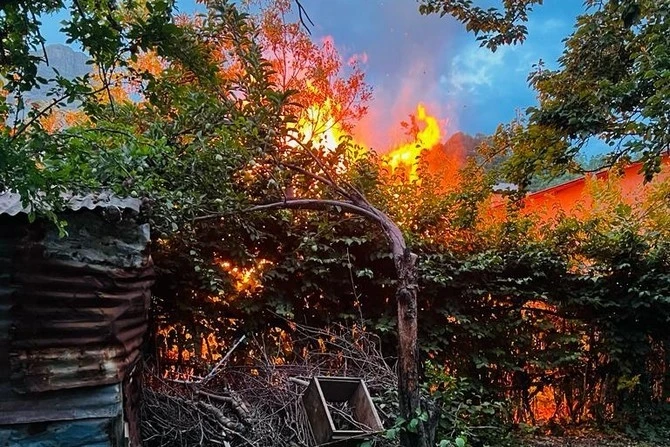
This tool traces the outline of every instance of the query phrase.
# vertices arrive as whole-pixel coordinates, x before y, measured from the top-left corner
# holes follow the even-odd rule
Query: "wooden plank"
[[[314,378],[308,386],[303,395],[303,403],[314,437],[318,444],[322,444],[327,442],[331,439],[335,429],[334,424],[326,406],[326,401],[320,388],[318,379]]]
[[[382,424],[365,383],[362,379],[359,385],[351,397],[349,404],[352,409],[354,419],[368,427],[374,432],[383,430]]]

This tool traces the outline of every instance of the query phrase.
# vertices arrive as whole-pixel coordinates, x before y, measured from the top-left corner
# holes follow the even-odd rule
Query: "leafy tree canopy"
[[[207,14],[192,22],[175,20],[172,16],[172,2],[129,2],[117,5],[74,1],[70,6],[71,19],[62,28],[71,41],[81,42],[88,54],[95,73],[70,80],[56,74],[53,80],[36,77],[36,66],[45,56],[38,50],[44,40],[39,33],[39,16],[65,7],[62,2],[40,3],[18,1],[6,7],[3,26],[7,35],[16,36],[15,46],[8,50],[1,69],[6,80],[2,108],[3,125],[0,131],[0,189],[19,192],[35,213],[45,213],[54,219],[63,194],[109,189],[123,195],[148,198],[152,203],[152,224],[160,235],[176,230],[196,215],[231,208],[242,195],[232,180],[251,159],[276,146],[285,128],[282,112],[287,96],[272,84],[269,63],[265,61],[256,38],[257,30],[248,17],[226,2],[209,2]],[[65,105],[75,102],[81,112],[75,122],[54,128],[45,124]],[[46,85],[48,80],[51,100],[47,103],[26,103],[22,94],[28,89]]]
[[[604,166],[610,166],[620,161],[642,160],[645,179],[649,180],[660,171],[662,154],[668,154],[670,143],[667,132],[670,116],[667,98],[670,93],[670,52],[670,24],[667,17],[670,6],[668,1],[611,1],[598,6],[592,6],[587,13],[578,18],[576,31],[568,37],[558,70],[549,70],[540,62],[528,79],[538,93],[539,105],[528,110],[524,125],[513,125],[501,130],[501,135],[507,135],[514,153],[508,170],[509,176],[521,183],[531,174],[540,170],[551,173],[557,173],[563,170],[579,170],[576,162],[581,150],[596,141],[609,147]]]
[[[464,24],[467,30],[473,32],[482,45],[495,52],[500,45],[513,44],[523,42],[527,35],[527,28],[525,24],[528,19],[528,14],[536,4],[542,4],[543,0],[504,0],[501,8],[492,7],[486,8],[479,6],[471,0],[422,0],[418,10],[423,14],[440,14],[440,16],[450,15]]]
[[[586,12],[577,18],[576,29],[565,41],[565,47],[557,69],[549,69],[541,60],[529,77],[530,84],[537,91],[539,103],[537,107],[530,108],[520,121],[500,128],[496,137],[499,149],[512,151],[513,155],[506,172],[509,179],[525,186],[533,174],[540,173],[556,176],[566,171],[584,172],[578,161],[583,148],[601,145],[609,148],[602,166],[610,166],[620,161],[642,160],[645,179],[650,180],[660,169],[662,155],[670,150],[670,142],[668,138],[670,81],[669,72],[670,32],[668,18],[670,3],[666,0],[614,0],[606,1],[586,0],[584,4]],[[502,44],[513,44],[524,41],[527,31],[524,24],[532,7],[543,1],[521,0],[504,1],[501,8],[485,9],[472,1],[425,0],[420,7],[422,13],[451,14],[477,35],[482,44],[493,50]]]

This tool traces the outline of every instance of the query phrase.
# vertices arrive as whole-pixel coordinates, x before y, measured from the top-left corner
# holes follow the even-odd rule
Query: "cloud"
[[[542,21],[536,22],[532,22],[529,27],[529,32],[540,32],[544,34],[550,34],[558,32],[562,32],[563,33],[567,30],[569,30],[569,24],[564,20],[553,18],[549,18]],[[535,23],[538,23],[536,31],[535,28]]]
[[[514,48],[508,47],[501,47],[495,52],[476,46],[469,46],[465,51],[453,57],[451,61],[450,71],[448,76],[442,75],[440,79],[442,86],[448,90],[453,89],[454,93],[467,92],[474,92],[484,87],[492,87],[496,81],[496,77],[501,73],[500,69],[505,67],[507,63],[506,57],[509,53],[514,51]]]

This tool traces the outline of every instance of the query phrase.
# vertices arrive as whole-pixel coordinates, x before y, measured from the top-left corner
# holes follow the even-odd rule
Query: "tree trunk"
[[[398,391],[401,415],[408,421],[418,417],[422,412],[420,397],[418,367],[419,363],[418,340],[417,307],[418,282],[417,277],[416,255],[404,247],[403,254],[394,256],[398,279],[398,286],[396,292],[398,328],[398,343],[399,347],[398,358]],[[405,431],[401,435],[401,444],[405,447],[429,447],[429,437],[424,423],[420,420],[415,433]]]

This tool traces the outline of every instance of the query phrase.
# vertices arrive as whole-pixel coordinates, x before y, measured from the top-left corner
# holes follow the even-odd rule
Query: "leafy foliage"
[[[482,222],[486,215],[477,208],[484,198],[464,192],[440,197],[441,207],[425,208],[422,227],[408,226],[420,258],[420,345],[423,357],[431,360],[425,369],[427,397],[431,390],[442,408],[438,436],[452,443],[460,435],[474,446],[507,436],[507,423],[577,423],[586,421],[621,424],[643,436],[666,436],[649,428],[664,413],[659,410],[667,396],[667,331],[663,330],[670,316],[667,227],[659,226],[667,218],[666,181],[645,202],[630,206],[613,192],[594,190],[599,205],[581,221],[566,217],[545,224],[515,214],[501,222]],[[199,343],[215,327],[223,331],[262,331],[286,324],[278,315],[317,326],[335,322],[359,324],[383,336],[385,353],[393,355],[395,316],[388,304],[393,298],[395,277],[383,238],[361,220],[334,212],[330,215],[286,214],[227,222],[229,237],[222,242],[213,231],[206,260],[215,255],[241,268],[253,269],[259,259],[268,260],[254,288],[237,291],[235,275],[222,269],[216,272],[229,282],[218,283],[218,302],[210,300],[214,290],[198,292],[202,309],[196,322],[209,321],[192,333],[192,352],[197,356]],[[195,276],[191,284],[178,286],[189,300],[198,280]],[[401,197],[424,198],[416,189],[407,189]],[[188,255],[173,271],[188,272]],[[214,320],[234,317],[236,322],[220,325]],[[409,419],[393,429],[406,430]],[[185,251],[177,246],[170,259]],[[465,209],[472,218],[462,219],[460,212]],[[386,184],[380,181],[378,194],[382,194]]]
[[[584,169],[579,162],[584,148],[603,147],[608,152],[600,167],[641,160],[647,182],[661,170],[661,156],[670,150],[667,138],[668,116],[667,98],[668,94],[668,53],[670,31],[667,18],[669,5],[667,1],[637,0],[588,1],[584,1],[585,13],[577,18],[576,31],[565,40],[565,48],[557,69],[548,69],[541,60],[529,77],[530,84],[538,93],[539,105],[528,109],[525,116],[517,122],[499,128],[495,140],[500,150],[507,150],[512,156],[506,168],[507,180],[528,187],[532,176],[539,174],[550,177],[558,177],[566,172],[581,173]],[[423,14],[438,13],[452,16],[465,24],[467,29],[474,32],[483,45],[494,51],[499,45],[521,43],[528,32],[524,25],[533,6],[543,2],[535,0],[504,1],[502,7],[487,9],[470,0],[456,1],[424,0],[419,8]]]
[[[100,73],[96,80],[87,76],[70,81],[56,76],[52,93],[54,100],[46,105],[21,103],[21,85],[9,83],[7,94],[19,100],[13,103],[7,95],[5,103],[6,112],[20,117],[28,107],[26,118],[2,129],[0,182],[3,190],[18,191],[37,213],[47,213],[54,219],[64,193],[108,189],[122,195],[147,198],[151,203],[149,218],[157,234],[166,235],[182,228],[197,215],[240,207],[241,185],[235,186],[232,180],[251,159],[276,145],[284,128],[281,110],[287,97],[269,81],[270,67],[256,41],[256,30],[247,16],[225,2],[212,2],[206,16],[200,17],[198,26],[172,23],[170,3],[152,2],[145,5],[132,4],[99,10],[74,12],[71,21],[63,28],[72,39],[84,43]],[[77,100],[85,116],[72,126],[53,129],[45,127],[42,120],[62,105]],[[137,58],[150,50],[160,59],[158,69],[137,64]],[[128,96],[115,99],[109,90],[119,83],[141,100],[132,102]],[[101,26],[92,35],[89,29],[92,17],[111,23],[110,27],[126,26],[114,33]],[[230,50],[222,56],[218,51],[225,44]]]
[[[533,5],[542,4],[544,0],[522,0],[504,1],[501,8],[492,7],[485,9],[471,0],[422,0],[419,10],[422,14],[440,14],[440,16],[451,15],[465,25],[467,30],[473,32],[482,45],[494,51],[501,45],[516,44],[524,41],[527,34],[527,28],[524,24],[528,19],[528,14],[532,9]]]
[[[661,155],[668,152],[667,129],[667,104],[660,99],[667,97],[669,83],[667,77],[667,50],[670,46],[668,41],[667,2],[643,1],[610,1],[602,4],[591,2],[589,11],[577,19],[577,30],[567,39],[564,52],[559,61],[561,68],[549,71],[541,61],[529,78],[531,85],[537,90],[540,102],[539,106],[528,110],[526,120],[520,125],[512,125],[498,132],[508,136],[513,155],[508,171],[511,180],[526,184],[528,177],[537,172],[557,174],[565,170],[576,172],[581,170],[576,160],[584,147],[604,144],[609,150],[602,166],[607,166],[642,159],[645,178],[649,180],[660,171]]]

